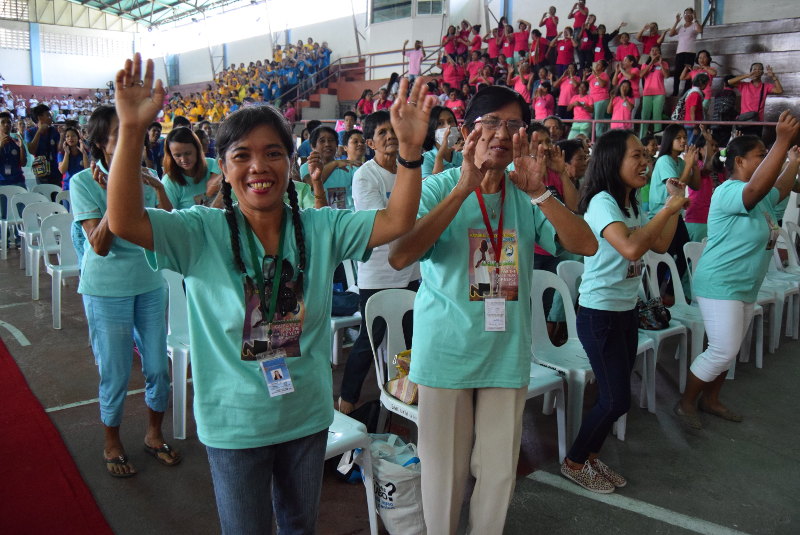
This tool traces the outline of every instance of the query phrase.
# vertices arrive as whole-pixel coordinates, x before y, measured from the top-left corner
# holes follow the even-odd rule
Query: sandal
[[[698,430],[703,428],[702,422],[699,417],[696,413],[687,413],[682,410],[680,406],[680,400],[674,407],[673,411],[681,422],[689,428]]]
[[[742,422],[743,418],[741,414],[732,411],[726,407],[722,410],[713,410],[708,407],[701,401],[698,405],[698,409],[704,412],[718,417],[725,420],[733,422]]]
[[[104,463],[106,464],[106,468],[110,476],[117,478],[128,478],[134,476],[137,472],[134,471],[130,472],[115,472],[113,469],[114,466],[128,466],[128,459],[127,455],[122,455],[112,458],[104,458]]]
[[[144,451],[154,457],[161,464],[167,466],[174,466],[180,463],[182,459],[182,455],[164,442],[159,448],[148,446],[145,442],[144,447]],[[164,454],[168,456],[169,460],[164,458],[159,454]]]

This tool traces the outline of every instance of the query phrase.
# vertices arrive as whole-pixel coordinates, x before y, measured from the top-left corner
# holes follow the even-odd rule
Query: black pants
[[[694,64],[696,57],[695,53],[684,52],[676,55],[673,76],[673,96],[678,96],[681,72],[683,72],[684,66],[688,65],[691,68]],[[687,92],[691,87],[691,80],[686,80],[684,83],[683,93]]]

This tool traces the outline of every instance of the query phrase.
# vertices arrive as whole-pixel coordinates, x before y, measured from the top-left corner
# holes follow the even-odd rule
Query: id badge
[[[565,46],[563,45],[562,44],[559,48],[560,51],[564,51],[565,50]]]
[[[600,48],[602,47],[595,47],[594,50],[595,53],[600,53],[602,49]]]
[[[4,176],[9,177],[11,176],[12,170],[10,165],[5,165],[4,168]]]
[[[267,360],[263,360],[259,363],[267,385],[270,397],[276,397],[294,392],[293,383],[285,359],[281,358],[272,358]]]
[[[488,297],[484,299],[485,325],[485,331],[490,332],[504,332],[506,329],[506,299],[503,297]]]

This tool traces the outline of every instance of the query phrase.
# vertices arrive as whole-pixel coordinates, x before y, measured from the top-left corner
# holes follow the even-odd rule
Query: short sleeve
[[[615,222],[620,222],[625,223],[625,217],[617,203],[610,194],[604,192],[596,195],[591,200],[585,216],[585,220],[596,236],[602,237],[604,229],[609,225]]]
[[[657,161],[654,170],[654,175],[657,176],[660,182],[665,183],[670,178],[679,178],[681,173],[678,162],[674,158],[668,157],[660,157]]]
[[[534,218],[534,224],[536,236],[536,244],[549,253],[554,256],[558,254],[560,248],[556,240],[556,231],[552,224],[543,213],[538,206],[533,206]]]
[[[312,218],[314,236],[316,240],[326,233],[332,233],[330,239],[332,250],[332,257],[337,265],[346,259],[353,259],[365,263],[371,255],[371,250],[367,247],[372,234],[375,218],[377,212],[373,210],[354,211],[348,210],[336,210],[327,208],[309,212]],[[304,218],[304,226],[309,219]]]
[[[442,202],[452,188],[448,188],[446,182],[447,173],[431,175],[431,176],[423,180],[420,200],[417,217],[419,219],[425,216],[437,206],[441,202]],[[420,260],[425,260],[429,258],[436,246],[436,241],[433,246],[423,254]],[[454,169],[455,172],[460,173],[460,169]]]
[[[222,174],[222,172],[216,159],[212,158],[206,158],[206,162],[209,170],[211,173],[218,174]]]
[[[381,186],[382,179],[367,163],[358,168],[355,172],[352,183],[352,194],[354,203],[358,210],[365,210],[382,209],[386,207],[387,203],[386,193]]]
[[[99,204],[93,191],[92,184],[96,184],[90,177],[91,185],[84,179],[83,173],[78,173],[70,182],[70,201],[72,205],[72,210],[75,221],[80,221],[103,218],[104,209]]]
[[[153,235],[153,251],[145,250],[145,256],[150,267],[154,270],[169,269],[186,275],[203,253],[206,241],[206,232],[204,227],[203,212],[213,209],[198,206],[187,210],[174,210],[170,212],[157,209],[146,209],[151,224]]]
[[[732,180],[728,180],[715,190],[713,200],[714,204],[723,214],[730,215],[746,215],[748,212],[744,204],[743,197],[743,193],[746,183]],[[777,201],[778,196],[777,189],[773,188],[767,196],[771,197],[774,191],[777,195],[773,198]]]
[[[304,163],[300,166],[299,171],[299,175],[301,179],[302,180],[305,176],[309,174],[308,169],[308,163]]]
[[[60,152],[57,155],[57,162],[60,163],[64,160],[64,153]]]

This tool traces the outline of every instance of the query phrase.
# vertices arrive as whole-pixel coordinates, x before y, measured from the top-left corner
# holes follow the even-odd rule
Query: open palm
[[[127,125],[145,128],[152,122],[162,108],[165,92],[161,79],[155,81],[155,88],[153,83],[154,73],[154,65],[152,60],[147,60],[143,79],[141,54],[136,53],[132,59],[126,60],[124,67],[116,74],[116,83],[115,104],[120,125]]]

